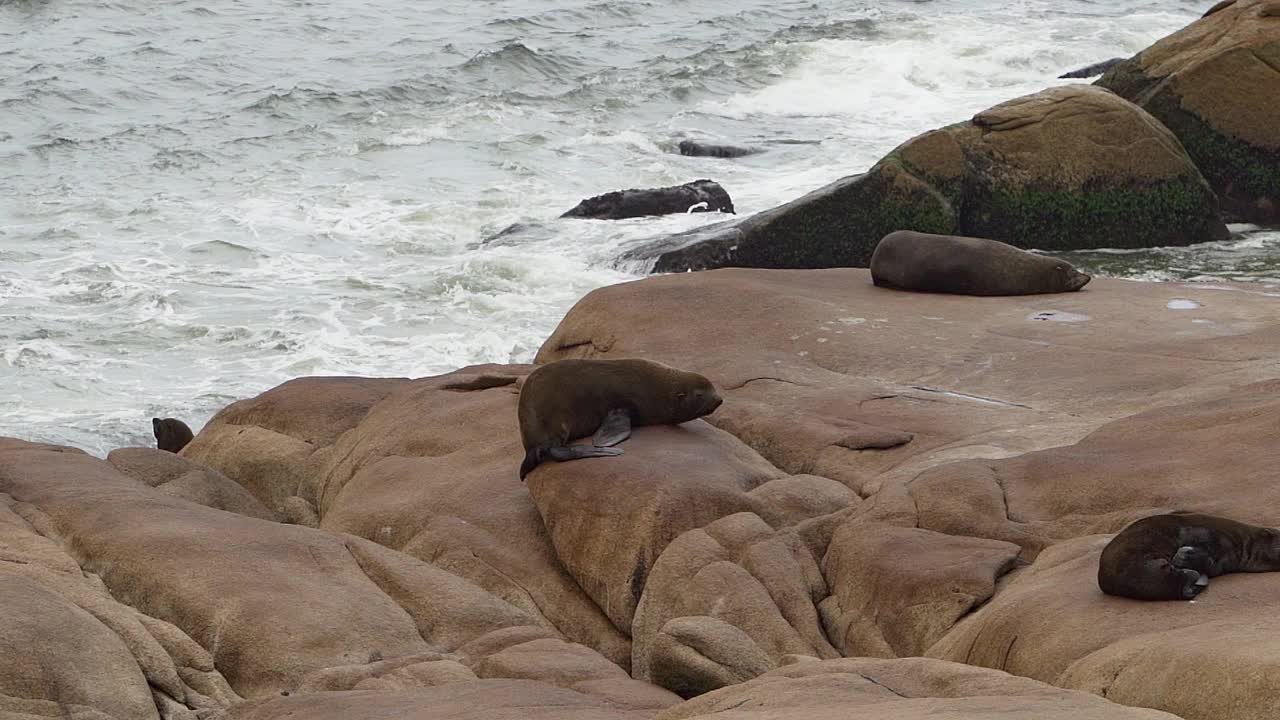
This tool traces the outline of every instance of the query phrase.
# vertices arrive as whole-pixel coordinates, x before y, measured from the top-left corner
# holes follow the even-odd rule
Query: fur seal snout
[[[521,481],[540,463],[548,459],[560,461],[622,454],[621,448],[612,447],[629,438],[633,426],[682,423],[713,413],[723,401],[711,381],[699,374],[680,370],[652,361],[640,359],[599,360],[567,359],[546,364],[533,371],[525,380],[518,400],[518,415],[521,437],[526,454],[519,471]],[[568,445],[571,441],[591,435],[592,445]]]
[[[1232,572],[1264,572],[1280,570],[1280,529],[1256,526],[1210,515],[1188,512],[1176,512],[1144,518],[1129,525],[1112,539],[1103,550],[1099,561],[1098,584],[1104,593],[1142,600],[1191,600],[1208,586],[1209,578]]]
[[[897,231],[884,236],[875,249],[869,265],[873,281],[877,286],[916,291],[984,296],[1002,296],[1070,292],[1083,288],[1092,278],[1063,260],[1024,251],[1004,243],[988,239],[930,234],[911,231]]]
[[[153,433],[157,441],[157,448],[175,453],[180,452],[193,438],[193,434],[189,427],[182,421],[174,418],[152,418]]]

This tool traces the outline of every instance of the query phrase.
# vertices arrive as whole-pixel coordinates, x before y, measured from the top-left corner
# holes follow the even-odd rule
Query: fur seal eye
[[[683,400],[683,399],[687,398],[688,394],[687,392],[680,392],[676,394],[677,399]]]

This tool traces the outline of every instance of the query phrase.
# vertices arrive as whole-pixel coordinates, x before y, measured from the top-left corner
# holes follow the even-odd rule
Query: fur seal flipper
[[[157,441],[157,448],[163,450],[175,453],[180,452],[194,437],[189,427],[183,421],[173,418],[152,418],[153,433]]]
[[[631,422],[629,412],[624,409],[615,409],[608,414],[593,436],[593,445],[600,447],[612,447],[628,439],[631,434]]]
[[[1103,550],[1099,560],[1098,583],[1104,593],[1143,600],[1191,600],[1208,586],[1210,578],[1233,572],[1263,572],[1280,570],[1280,529],[1251,525],[1215,516],[1180,511],[1141,519],[1128,526],[1113,538]]]
[[[519,471],[522,480],[539,464],[549,459],[559,461],[623,454],[621,449],[613,447],[629,438],[633,426],[682,423],[713,413],[722,401],[713,384],[704,376],[643,359],[595,360],[568,359],[549,363],[534,370],[526,379],[520,391],[518,417],[522,441],[526,454]],[[573,440],[592,436],[592,445],[569,445]]]

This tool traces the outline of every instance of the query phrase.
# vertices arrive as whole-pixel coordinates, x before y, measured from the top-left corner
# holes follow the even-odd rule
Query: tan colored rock
[[[436,660],[411,664],[382,675],[365,679],[355,685],[354,690],[404,690],[436,686],[476,680],[476,675],[463,664],[450,660]]]
[[[1235,574],[1217,577],[1195,602],[1145,602],[1103,595],[1096,582],[1098,556],[1110,536],[1091,536],[1057,544],[1043,552],[1032,567],[1019,571],[1007,588],[928,652],[932,656],[961,660],[1096,693],[1116,702],[1160,708],[1191,720],[1229,717],[1250,720],[1275,717],[1280,686],[1276,657],[1280,657],[1279,624],[1273,609],[1275,595],[1280,588],[1280,576],[1273,573]]]
[[[1261,525],[1280,525],[1280,515],[1273,510],[1280,501],[1280,489],[1272,482],[1280,451],[1271,441],[1280,409],[1280,380],[1241,385],[1213,399],[1158,408],[1110,423],[1076,444],[998,461],[973,461],[942,466],[922,474],[907,485],[921,526],[947,532],[1003,539],[1023,545],[1028,557],[1055,541],[1096,532],[1115,532],[1139,517],[1167,509],[1195,510]]]
[[[921,658],[895,660],[845,659],[800,663],[781,668],[751,681],[704,695],[659,714],[655,720],[865,720],[988,720],[995,717],[1026,718],[1046,720],[1175,720],[1174,716],[1158,711],[1125,707],[1086,693],[1059,689],[1037,682],[999,672]]]
[[[1280,218],[1280,108],[1274,100],[1280,95],[1280,7],[1275,0],[1237,0],[1217,4],[1205,16],[1108,71],[1097,83],[1142,106],[1174,132],[1232,213],[1249,222],[1272,223]]]
[[[812,475],[796,475],[776,479],[759,486],[749,493],[754,502],[754,511],[774,528],[793,526],[809,520],[857,506],[861,499],[847,487],[831,479]]]
[[[275,520],[276,516],[241,486],[215,470],[205,467],[177,454],[153,448],[135,447],[113,450],[106,458],[117,470],[167,494],[218,509],[267,520]]]
[[[662,276],[595,290],[576,304],[538,354],[539,363],[566,357],[647,357],[708,375],[727,400],[707,421],[734,434],[787,473],[812,473],[837,480],[865,496],[911,479],[926,469],[953,460],[1006,457],[1074,442],[1109,421],[1161,405],[1217,395],[1230,387],[1275,376],[1270,349],[1280,343],[1280,298],[1249,285],[1145,283],[1100,278],[1071,296],[976,298],[916,294],[876,288],[864,270],[788,271],[721,270],[705,273]],[[1190,311],[1169,308],[1175,299],[1200,305]],[[880,440],[895,434],[912,438],[896,446]],[[914,517],[908,496],[897,511]],[[663,319],[681,316],[679,325]]]
[[[719,518],[753,507],[748,491],[782,474],[735,438],[698,420],[679,426],[639,427],[626,443],[624,455],[600,459],[544,464],[528,476],[528,486],[562,563],[580,585],[621,631],[631,633],[632,618],[653,565],[670,542],[687,530],[703,526]]]
[[[446,718],[497,720],[648,720],[655,714],[651,708],[634,709],[616,706],[609,699],[527,680],[479,680],[410,691],[358,691],[319,693],[277,698],[239,705],[227,714],[225,720],[284,720],[288,718],[306,718],[310,720],[435,720]]]
[[[188,656],[174,674],[195,686],[214,665],[239,693],[249,697],[275,694],[290,688],[310,672],[329,667],[453,649],[498,627],[530,624],[528,616],[454,575],[364,540],[249,518],[206,508],[165,495],[117,472],[110,464],[81,454],[32,449],[0,451],[0,489],[35,517],[63,544],[79,567],[94,570],[115,599],[182,631],[212,655],[208,667],[176,636],[148,651],[144,642],[134,654],[182,653]],[[150,683],[164,687],[163,673]],[[173,694],[190,694],[176,686]]]
[[[838,656],[823,634],[815,603],[827,595],[827,588],[812,552],[794,530],[776,531],[754,513],[739,513],[716,520],[705,527],[687,531],[666,548],[654,566],[633,622],[633,676],[657,683],[687,697],[752,677],[779,664],[786,655]]]
[[[677,617],[663,625],[656,637],[647,643],[646,672],[654,683],[674,691],[683,697],[692,697],[717,689],[744,682],[771,670],[778,665],[754,641],[746,632],[712,616]]]
[[[835,534],[823,562],[824,573],[834,594],[824,603],[828,634],[845,656],[903,657],[920,655],[952,628],[958,620],[993,596],[997,580],[1014,566],[1020,547],[1011,543],[943,534],[922,529],[899,527],[855,520],[843,524]]]
[[[1228,238],[1228,231],[1219,216],[1217,198],[1176,137],[1149,113],[1107,90],[1087,85],[1065,85],[1004,102],[962,122],[919,135],[901,144],[864,174],[844,178],[791,202],[752,216],[666,238],[631,251],[625,258],[652,262],[654,271],[665,272],[731,267],[792,268],[867,267],[876,244],[889,233],[903,230],[994,239],[1020,247],[1045,250],[1182,245]]]
[[[537,509],[516,471],[523,455],[516,424],[516,382],[531,370],[529,366],[479,366],[436,378],[375,381],[303,378],[231,406],[212,420],[183,454],[221,469],[260,496],[279,502],[291,522],[357,535],[411,555],[464,578],[529,614],[535,622],[601,651],[613,662],[629,664],[630,644],[560,564]],[[281,416],[295,412],[305,396],[312,414],[330,424],[326,433],[294,431],[295,420]],[[289,429],[292,436],[271,429]]]
[[[35,581],[7,572],[0,572],[0,656],[5,660],[0,666],[0,711],[27,714],[37,717],[63,703],[86,711],[92,709],[116,720],[159,718],[146,680],[129,650],[118,636],[88,613]]]

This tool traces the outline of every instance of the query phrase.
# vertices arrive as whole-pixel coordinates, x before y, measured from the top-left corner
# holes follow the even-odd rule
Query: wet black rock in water
[[[1092,64],[1083,68],[1060,75],[1058,79],[1081,78],[1086,78],[1101,75],[1114,66],[1126,60],[1128,58],[1113,58],[1107,60]]]
[[[699,157],[734,158],[760,153],[760,149],[727,145],[722,145],[703,143],[691,140],[684,140],[679,143],[680,154],[684,156]]]
[[[616,219],[692,212],[722,212],[734,214],[734,208],[731,198],[719,184],[707,179],[700,179],[683,185],[671,187],[615,191],[586,199],[560,217],[567,218]]]

